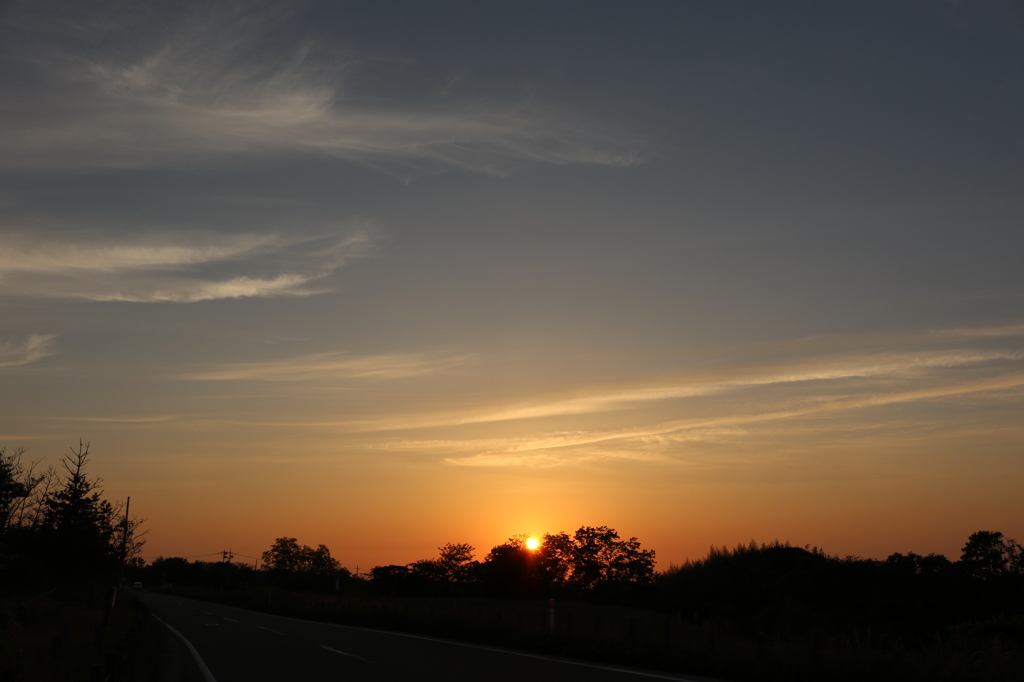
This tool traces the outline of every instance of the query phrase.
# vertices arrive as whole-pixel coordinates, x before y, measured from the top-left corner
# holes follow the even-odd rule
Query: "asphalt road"
[[[293,619],[183,598],[138,591],[134,595],[150,607],[153,613],[186,641],[184,645],[202,660],[199,669],[207,682],[236,682],[346,680],[394,681],[425,680],[492,680],[498,682],[535,682],[581,680],[600,682],[641,682],[654,679],[673,680],[699,679],[555,658],[521,652],[419,636]]]

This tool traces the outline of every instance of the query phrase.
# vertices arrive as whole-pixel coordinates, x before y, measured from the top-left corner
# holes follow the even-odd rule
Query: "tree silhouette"
[[[582,526],[572,535],[562,532],[546,535],[537,550],[530,550],[526,545],[527,535],[517,535],[492,548],[476,571],[484,590],[490,593],[520,596],[536,596],[543,589],[547,591],[564,589],[590,591],[610,589],[614,586],[632,586],[652,584],[654,579],[654,551],[642,549],[636,537],[623,541],[616,531],[606,526],[594,527]]]
[[[270,549],[262,553],[265,570],[293,573],[304,573],[316,575],[327,575],[339,571],[341,567],[338,561],[331,556],[328,548],[321,544],[315,549],[299,544],[296,538],[288,537],[276,538]]]
[[[125,525],[118,516],[119,507],[103,498],[102,479],[88,474],[87,469],[90,457],[90,443],[80,441],[78,446],[62,457],[52,490],[48,489],[40,502],[38,517],[33,523],[36,558],[42,561],[44,571],[51,575],[63,574],[71,582],[82,584],[103,576],[112,576],[124,559],[123,548],[127,546],[132,551],[137,551],[142,542],[137,537],[139,521]],[[73,557],[73,563],[67,564],[68,557]]]
[[[331,556],[328,548],[321,544],[315,549],[305,545],[300,545],[295,537],[282,537],[276,539],[269,550],[262,553],[263,566],[262,570],[270,574],[280,586],[298,589],[311,589],[325,591],[334,589],[336,579],[348,580],[351,576],[350,572]]]
[[[891,554],[886,560],[886,564],[898,573],[902,573],[906,575],[935,576],[942,576],[948,574],[953,569],[953,564],[945,556],[933,553],[923,556],[911,552],[905,555],[898,553]]]
[[[537,556],[525,546],[526,535],[519,535],[509,538],[506,542],[492,548],[478,568],[478,573],[486,591],[496,595],[523,597],[534,596],[540,585]]]
[[[439,549],[440,555],[436,562],[439,574],[443,579],[455,584],[466,583],[471,580],[476,563],[473,559],[475,548],[467,543],[448,543]]]
[[[551,582],[571,585],[587,590],[618,584],[648,584],[654,581],[655,551],[642,549],[636,536],[622,541],[616,531],[606,526],[594,527],[582,526],[571,536],[563,532],[545,535],[540,551],[539,561],[545,575]]]
[[[978,531],[971,535],[962,550],[961,561],[971,575],[982,578],[991,578],[1013,572],[1020,572],[1021,564],[1021,548],[1013,539],[1005,539],[1001,532],[991,531]]]
[[[31,474],[26,478],[21,459],[25,449],[19,448],[8,454],[5,448],[0,448],[0,534],[16,523],[18,512],[40,479],[35,479]]]

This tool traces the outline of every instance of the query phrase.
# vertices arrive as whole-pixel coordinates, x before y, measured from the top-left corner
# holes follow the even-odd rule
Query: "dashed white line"
[[[678,682],[697,682],[691,678],[667,673],[639,670],[587,661],[553,656],[494,646],[490,646],[407,633],[370,628],[337,624],[263,613],[232,607],[222,607],[247,614],[256,613],[274,618],[327,627],[378,633],[389,636],[416,639],[435,642],[448,645],[476,649],[509,655],[548,661],[570,665],[618,672],[635,676]],[[335,653],[352,656],[325,646],[321,645]],[[261,626],[255,626],[279,634],[283,634]]]
[[[278,635],[283,635],[283,633],[266,627],[257,625],[256,627],[260,629],[263,629],[269,631]]]
[[[233,619],[232,619],[225,617],[222,616],[222,619],[227,621],[236,623],[240,621]]]
[[[326,645],[321,645],[321,647],[325,649],[341,655],[359,660],[370,663],[373,663],[373,661],[345,652],[335,649]]]

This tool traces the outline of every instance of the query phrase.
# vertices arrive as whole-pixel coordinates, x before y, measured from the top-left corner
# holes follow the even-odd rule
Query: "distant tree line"
[[[745,544],[732,549],[712,547],[707,557],[655,572],[655,551],[643,548],[636,538],[623,539],[609,526],[584,526],[571,533],[546,534],[535,549],[528,548],[526,536],[513,536],[478,559],[471,544],[451,542],[439,548],[437,557],[400,565],[377,566],[357,577],[336,561],[324,545],[311,548],[290,537],[278,538],[263,555],[261,566],[160,558],[144,569],[145,580],[226,590],[272,587],[288,590],[407,597],[482,597],[520,599],[563,599],[628,605],[663,612],[713,631],[719,629],[741,637],[851,638],[885,647],[890,642],[932,642],[960,636],[966,642],[978,628],[1008,645],[1024,651],[1024,553],[1019,543],[994,531],[980,531],[969,536],[957,562],[936,554],[895,553],[883,560],[831,556],[816,547],[794,547],[787,543]]]
[[[402,565],[380,565],[357,577],[339,563],[322,544],[313,549],[290,537],[278,538],[262,556],[261,567],[227,562],[188,561],[182,558],[159,558],[144,570],[150,582],[204,585],[216,589],[236,589],[255,584],[269,584],[284,589],[325,592],[356,591],[402,596],[478,596],[531,599],[553,597],[626,603],[679,614],[696,621],[723,621],[747,627],[819,627],[855,621],[886,622],[912,627],[982,618],[1002,612],[1024,614],[1024,553],[1018,543],[995,531],[972,533],[955,563],[942,555],[894,554],[883,560],[830,556],[820,549],[779,543],[741,545],[733,549],[712,547],[707,557],[655,572],[655,551],[643,548],[635,536],[624,540],[609,526],[584,526],[571,533],[545,534],[536,549],[530,549],[523,534],[493,547],[480,561],[475,558],[475,548],[466,543],[449,543],[439,548],[439,556]]]
[[[282,589],[328,592],[353,590],[407,596],[456,595],[531,598],[559,595],[624,595],[655,585],[655,551],[642,549],[637,538],[621,539],[613,528],[584,526],[571,535],[564,533],[546,534],[536,550],[526,547],[527,536],[516,536],[492,548],[482,561],[475,560],[473,547],[465,543],[449,543],[440,548],[437,559],[424,559],[405,565],[374,566],[368,575],[357,577],[330,555],[330,550],[321,543],[315,550],[291,537],[278,537],[263,555],[260,567],[229,562],[191,561],[179,557],[159,558],[134,574],[154,584],[198,585],[214,589],[235,589],[255,585],[272,585]]]
[[[655,579],[655,551],[642,548],[637,538],[622,539],[616,531],[606,526],[595,527],[583,526],[570,535],[564,532],[546,534],[535,549],[527,547],[527,535],[515,536],[492,548],[481,561],[474,560],[474,547],[464,543],[450,543],[440,548],[438,558],[420,560],[407,565],[377,566],[370,571],[371,584],[376,591],[405,595],[430,595],[455,594],[530,598],[554,596],[586,597],[635,596],[654,585]]]
[[[24,448],[9,451],[0,447],[0,573],[4,577],[0,590],[52,589],[56,587],[87,588],[118,581],[126,566],[142,566],[138,555],[144,542],[140,518],[125,518],[123,503],[105,500],[101,479],[89,473],[90,444],[81,442],[62,457],[57,466],[40,469],[39,462],[26,463]]]
[[[887,639],[948,636],[954,626],[991,621],[1002,622],[1008,642],[1014,638],[1024,646],[1024,563],[1020,544],[996,531],[980,531],[969,536],[957,562],[937,554],[895,553],[883,560],[833,557],[816,548],[800,548],[781,543],[739,545],[736,549],[712,548],[706,558],[671,567],[658,576],[655,599],[649,605],[675,612],[699,622],[727,624],[750,634],[760,629],[776,633],[828,633],[855,628],[862,636]]]
[[[956,562],[938,554],[895,553],[883,560],[831,556],[816,547],[794,547],[787,543],[749,544],[730,549],[712,547],[707,557],[655,572],[655,552],[605,526],[583,526],[572,533],[546,533],[532,549],[524,535],[511,537],[479,558],[468,543],[448,543],[438,549],[438,556],[402,565],[377,566],[361,576],[353,576],[324,545],[305,546],[292,537],[278,537],[264,553],[260,567],[231,561],[191,561],[180,557],[158,558],[147,566],[138,556],[144,541],[139,518],[126,519],[122,503],[105,500],[101,479],[89,473],[90,446],[82,441],[62,457],[57,466],[40,470],[39,463],[26,463],[24,449],[0,452],[0,590],[86,588],[125,578],[157,586],[167,584],[201,586],[220,591],[270,587],[296,591],[359,593],[400,596],[477,596],[523,599],[549,598],[622,603],[666,612],[696,623],[720,624],[747,632],[832,632],[856,626],[885,637],[924,636],[965,624],[998,621],[1006,638],[1018,637],[1024,647],[1024,547],[997,531],[979,531],[969,536]]]

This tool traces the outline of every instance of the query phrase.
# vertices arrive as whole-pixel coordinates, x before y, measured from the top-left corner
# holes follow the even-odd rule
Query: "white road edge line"
[[[283,633],[263,626],[256,625],[255,627],[266,630],[278,635],[282,635],[283,637]]]
[[[325,649],[341,655],[359,660],[370,663],[375,663],[368,659],[335,649],[326,645],[321,645],[321,647]]]
[[[151,612],[152,617],[165,626],[171,632],[180,638],[192,655],[202,675],[205,682],[216,682],[216,678],[212,674],[198,652],[189,640],[182,634],[165,621],[158,616]]]

